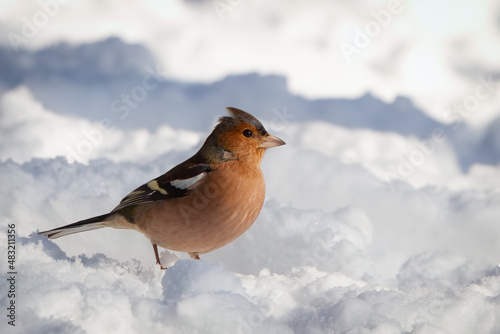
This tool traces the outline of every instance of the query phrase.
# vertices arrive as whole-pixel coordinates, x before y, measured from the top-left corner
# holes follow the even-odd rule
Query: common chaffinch
[[[75,233],[107,227],[123,229],[133,229],[144,234],[152,243],[157,264],[163,269],[159,259],[157,246],[175,251],[187,252],[193,259],[199,259],[199,255],[212,251],[228,244],[248,230],[257,218],[263,205],[265,194],[265,184],[260,165],[265,149],[286,144],[283,140],[269,134],[261,123],[250,114],[236,108],[227,108],[230,115],[221,118],[198,152],[193,156],[162,175],[137,188],[122,199],[118,206],[109,213],[80,221],[61,227],[38,233],[53,239]]]

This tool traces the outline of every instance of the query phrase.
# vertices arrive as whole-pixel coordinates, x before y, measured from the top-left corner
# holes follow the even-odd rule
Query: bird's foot
[[[200,258],[198,254],[199,253],[189,253],[190,257],[193,259],[199,260]]]
[[[158,264],[159,265],[161,270],[166,270],[167,268],[168,267],[163,267],[160,261],[160,259],[158,253],[157,245],[155,244],[153,244],[154,251],[156,260],[156,264]]]

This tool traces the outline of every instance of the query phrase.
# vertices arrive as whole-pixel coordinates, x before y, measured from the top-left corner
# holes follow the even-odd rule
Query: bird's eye
[[[243,135],[248,138],[249,137],[253,136],[252,135],[252,131],[248,129],[247,129],[243,131]]]

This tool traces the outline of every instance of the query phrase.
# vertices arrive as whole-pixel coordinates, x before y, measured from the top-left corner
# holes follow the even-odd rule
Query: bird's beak
[[[267,134],[261,141],[259,147],[266,148],[270,148],[279,146],[287,144],[284,141],[277,137],[273,135]]]

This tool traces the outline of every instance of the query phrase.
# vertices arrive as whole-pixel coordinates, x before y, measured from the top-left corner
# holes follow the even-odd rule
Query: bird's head
[[[225,116],[220,118],[218,123],[200,151],[203,151],[212,162],[218,162],[232,160],[238,160],[252,164],[259,164],[266,149],[286,144],[285,142],[277,137],[269,134],[260,121],[250,114],[242,110],[236,108],[228,107],[227,109],[230,116]]]

